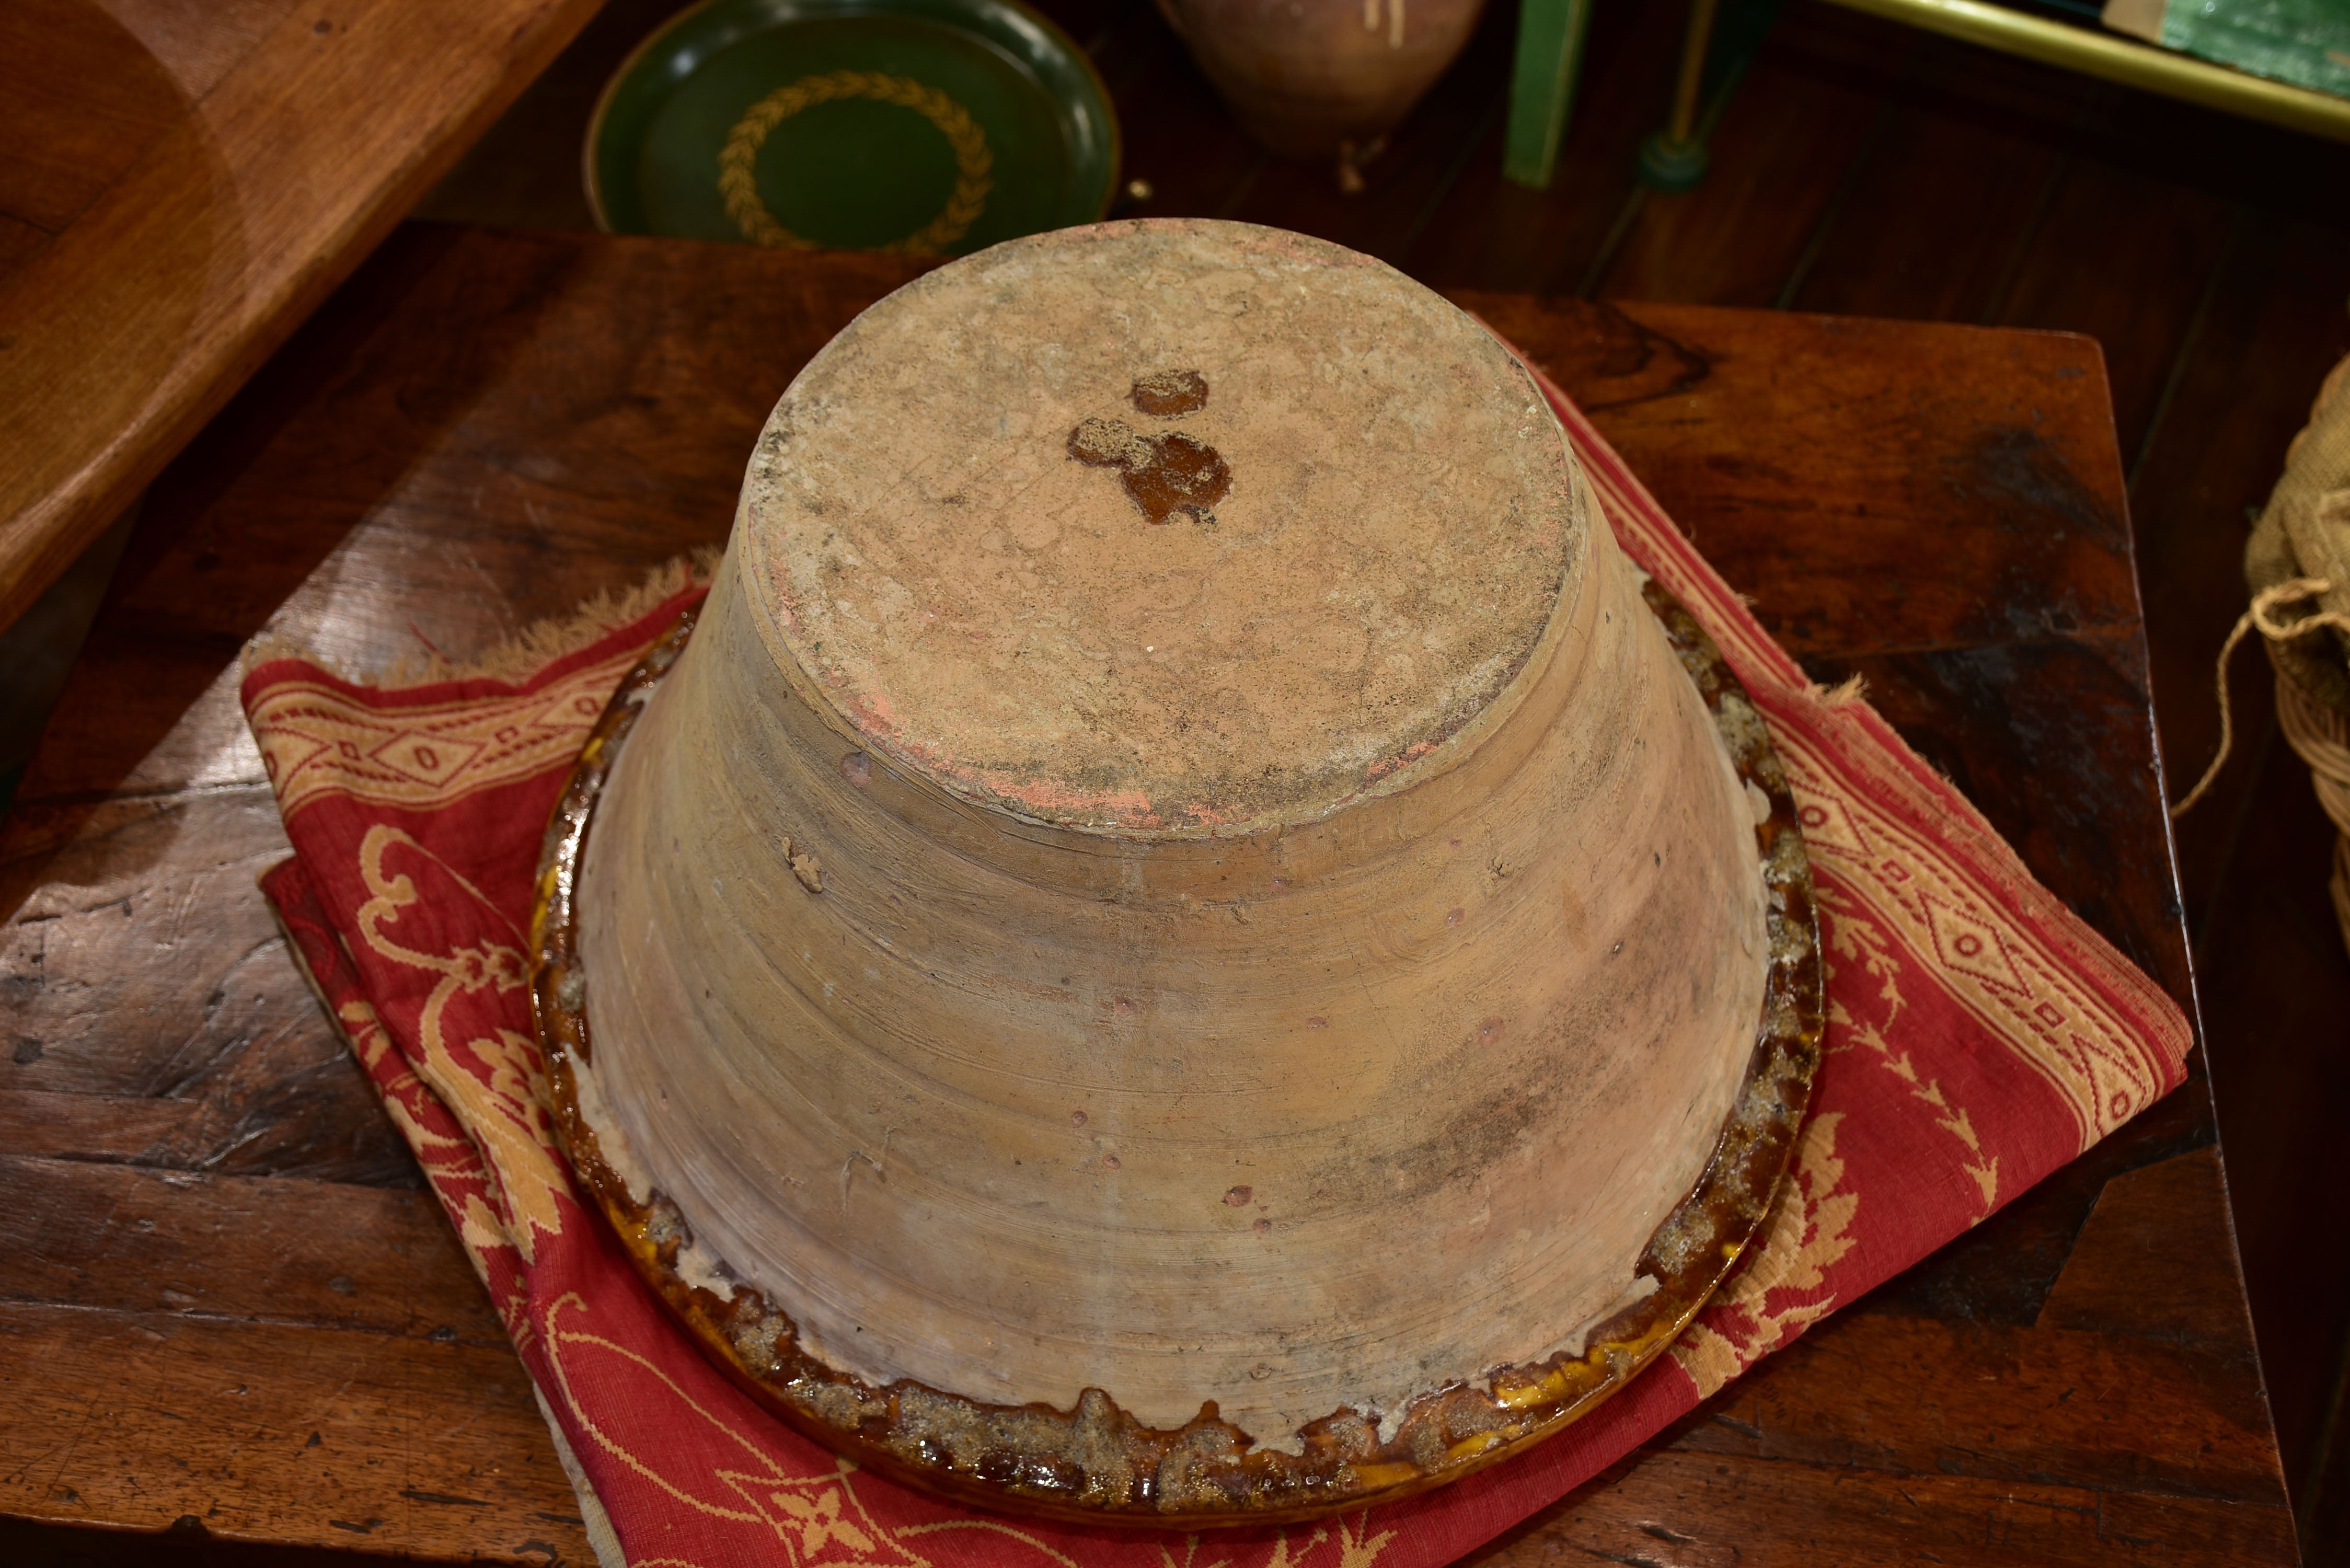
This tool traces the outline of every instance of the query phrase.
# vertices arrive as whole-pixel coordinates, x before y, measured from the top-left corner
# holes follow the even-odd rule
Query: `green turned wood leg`
[[[1503,166],[1504,179],[1531,189],[1546,189],[1551,183],[1575,89],[1592,0],[1521,0],[1521,19],[1511,91]]]

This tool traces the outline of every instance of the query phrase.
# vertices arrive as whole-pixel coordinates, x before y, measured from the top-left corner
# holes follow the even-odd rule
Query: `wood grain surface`
[[[359,669],[432,647],[462,656],[725,533],[747,450],[795,368],[853,311],[910,275],[909,264],[432,226],[401,229],[156,483],[113,593],[0,840],[0,1548],[154,1561],[164,1538],[53,1533],[47,1524],[101,1524],[169,1538],[233,1562],[234,1542],[398,1551],[432,1560],[586,1561],[574,1506],[531,1400],[455,1243],[302,989],[251,877],[285,850],[234,700],[237,648],[268,628]],[[2036,873],[2190,1004],[2186,937],[2170,871],[2107,384],[2095,346],[2074,337],[1707,309],[1462,295],[1591,410],[1686,529],[1819,679],[1867,675],[1880,707],[2011,836]],[[1909,1274],[1820,1326],[1579,1493],[1481,1555],[1651,1563],[2275,1563],[2293,1561],[2293,1539],[2226,1216],[2205,1081],[2169,1099]]]
[[[564,46],[595,8],[592,0],[14,0],[0,11],[0,626],[16,618]]]

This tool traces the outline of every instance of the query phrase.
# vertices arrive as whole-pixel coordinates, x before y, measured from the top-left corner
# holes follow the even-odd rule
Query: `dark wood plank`
[[[2339,1177],[2341,1117],[2350,1103],[2350,1061],[2342,1049],[2342,1020],[2350,1006],[2350,963],[2327,892],[2333,831],[2316,805],[2304,764],[2279,742],[2272,747],[2248,796],[2233,862],[2213,901],[2199,949],[2215,1085],[2223,1127],[2240,1135],[2227,1147],[2238,1231],[2281,1439],[2294,1470],[2297,1507],[2339,1511],[2346,1501],[2340,1432],[2345,1303],[2350,1303],[2350,1269],[2324,1240],[2350,1226],[2350,1197]],[[2350,1523],[2335,1511],[2322,1532],[2313,1529],[2311,1561],[2319,1563]]]
[[[2185,1344],[2242,1345],[2248,1308],[2240,1283],[2227,1269],[2210,1266],[2223,1237],[2207,1227],[2199,1233],[2179,1219],[2216,1217],[2223,1182],[2217,1147],[2203,1148],[2124,1174],[2107,1185],[2046,1303],[2043,1321],[2054,1327],[2117,1332]]]
[[[289,1156],[280,1127],[248,1110],[242,1116],[213,1099],[9,1089],[0,1091],[0,1144],[16,1155],[130,1167],[238,1174],[252,1168],[374,1187],[409,1187],[421,1182],[403,1146],[379,1134],[359,1106],[344,1106],[337,1094],[331,1119],[309,1106],[317,1119],[328,1122],[336,1137],[322,1141],[331,1152],[322,1159],[308,1150]],[[341,1064],[312,1063],[306,1075],[342,1078]],[[15,1042],[13,1050],[28,1052],[27,1035]],[[269,1110],[285,1116],[281,1098]]]
[[[228,785],[200,778],[162,794],[140,793],[82,805],[31,803],[15,814],[0,844],[0,895],[9,914],[0,935],[0,1024],[9,1058],[0,1069],[0,1121],[9,1149],[209,1171],[288,1174],[373,1185],[414,1186],[415,1166],[286,960],[282,940],[252,887],[255,875],[285,854],[284,836],[265,784],[256,778]],[[233,710],[214,704],[176,732],[232,754],[247,750]]]
[[[576,1500],[549,1445],[527,1378],[507,1344],[158,1314],[131,1314],[0,1301],[0,1422],[12,1436],[0,1477],[8,1514],[29,1520],[160,1532],[191,1517],[214,1540],[296,1542],[431,1554],[445,1560],[545,1564],[552,1555],[588,1561]],[[56,1369],[84,1366],[86,1376],[64,1381]]]
[[[1593,291],[1604,298],[1690,301],[1729,306],[1770,306],[1779,302],[1855,161],[1865,155],[1920,43],[1909,29],[1825,6],[1796,5],[1784,12],[1740,83],[1709,143],[1710,163],[1704,183],[1688,193],[1649,194]]]
[[[1788,302],[1805,310],[1921,319],[1981,321],[1995,313],[2054,193],[2052,184],[2066,162],[2069,129],[2081,116],[2093,84],[2075,75],[1935,37],[1922,41],[1887,120],[1834,216],[1815,241],[1817,254]]]
[[[1833,1482],[1794,1491],[1774,1485],[1776,1463],[1710,1454],[1647,1454],[1599,1479],[1567,1509],[1544,1515],[1470,1563],[1606,1563],[1694,1568],[1757,1568],[1917,1562],[1964,1568],[2053,1568],[2058,1564],[2271,1564],[2293,1561],[2290,1520],[2280,1511],[2204,1498],[2068,1487],[2043,1480],[2022,1483],[1933,1473],[1897,1476],[1838,1470]]]
[[[2013,1483],[2055,1479],[2097,1490],[2146,1490],[2272,1504],[2280,1485],[2274,1449],[2241,1326],[2231,1343],[2212,1346],[2169,1345],[2103,1333],[2071,1334],[2001,1326],[1985,1329],[1876,1314],[1857,1314],[1814,1331],[1715,1400],[1670,1440],[1673,1450],[1785,1461],[1896,1477],[1946,1475]],[[2133,1447],[2117,1448],[2084,1441],[2083,1427],[2106,1419],[2121,1397],[2147,1413]],[[2209,1381],[2231,1389],[2225,1407],[2198,1392]]]
[[[1841,650],[1965,646],[2135,624],[2137,615],[2119,466],[2114,460],[2095,345],[2083,338],[1784,315],[1753,317],[1690,306],[1623,306],[1637,332],[1610,325],[1604,312],[1565,312],[1519,298],[1459,296],[1544,364],[1575,369],[1590,355],[1645,355],[1652,374],[1638,392],[1596,399],[1590,410],[1679,523],[1733,585],[1756,595],[1756,614],[1799,659]],[[1929,427],[1958,433],[1921,461],[1917,432]],[[1713,431],[1702,454],[1680,450],[1691,421]],[[1934,571],[1916,570],[1918,538],[1933,538]],[[1735,350],[1719,327],[1738,319]],[[2056,397],[2071,382],[2082,395]]]
[[[506,1337],[435,1199],[424,1191],[380,1191],[329,1179],[226,1177],[182,1169],[140,1169],[79,1159],[38,1159],[0,1154],[0,1183],[31,1199],[0,1214],[0,1301],[71,1303],[79,1308],[132,1315],[177,1314],[209,1322],[290,1324],[501,1346]],[[317,1238],[337,1235],[335,1270],[325,1272]]]
[[[2238,213],[2219,197],[2184,192],[2160,176],[2081,161],[2065,168],[2055,180],[2046,220],[2034,234],[1994,318],[2001,325],[2053,327],[2085,332],[2105,346],[2122,451],[2133,454],[2142,448],[2175,362],[2220,265]],[[2114,287],[2107,279],[2129,277],[2127,287]]]

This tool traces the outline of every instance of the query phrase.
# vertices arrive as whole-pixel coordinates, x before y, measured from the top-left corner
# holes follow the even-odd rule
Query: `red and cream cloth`
[[[587,617],[572,645],[522,672],[386,687],[355,684],[298,658],[265,656],[241,691],[296,854],[262,879],[317,986],[443,1203],[538,1390],[608,1568],[716,1568],[734,1564],[1154,1568],[1210,1558],[1222,1568],[1431,1568],[1458,1557],[1585,1481],[1814,1322],[1965,1231],[2182,1082],[2189,1028],[2169,999],[2032,878],[2011,847],[1862,701],[1823,693],[1773,642],[1575,407],[1545,383],[1621,545],[1703,621],[1766,716],[1798,804],[1814,868],[1828,979],[1826,1054],[1790,1178],[1759,1248],[1664,1359],[1595,1414],[1527,1453],[1438,1492],[1309,1524],[1198,1536],[1037,1523],[947,1505],[850,1465],[764,1414],[700,1357],[581,1200],[553,1137],[527,981],[526,933],[542,832],[577,753],[622,673],[701,589],[680,576],[660,602]]]

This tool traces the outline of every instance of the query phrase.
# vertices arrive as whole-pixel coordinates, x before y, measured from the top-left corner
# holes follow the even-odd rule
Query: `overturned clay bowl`
[[[1790,1153],[1818,1052],[1819,968],[1806,857],[1765,728],[1693,620],[1620,556],[1556,421],[1524,369],[1472,318],[1378,262],[1300,235],[1183,220],[1099,225],[1004,244],[930,274],[867,311],[811,362],[778,403],[751,458],[733,534],[704,607],[671,630],[616,696],[555,818],[535,929],[537,1004],[567,1151],[639,1269],[718,1365],[801,1431],[903,1480],[990,1507],[1181,1527],[1304,1518],[1447,1482],[1555,1431],[1629,1380],[1678,1334],[1756,1231]]]

